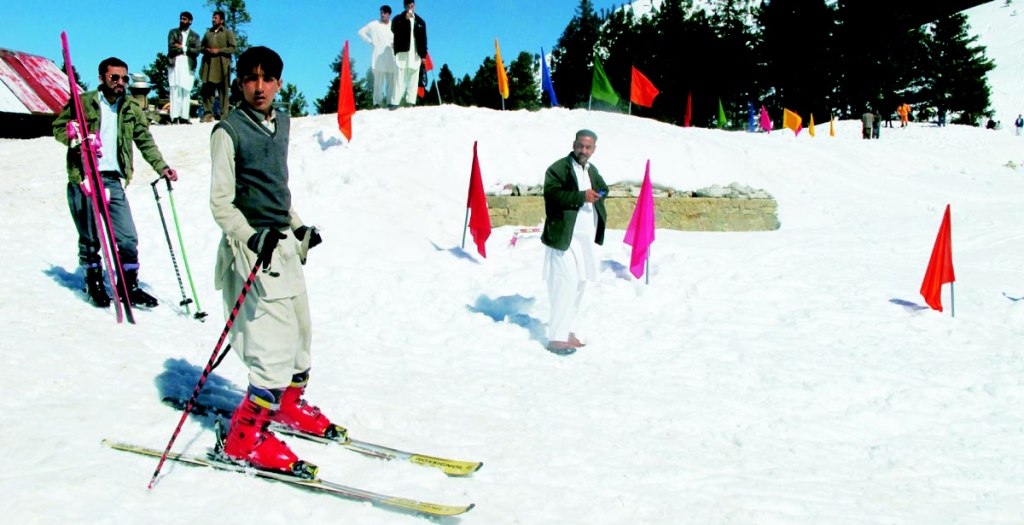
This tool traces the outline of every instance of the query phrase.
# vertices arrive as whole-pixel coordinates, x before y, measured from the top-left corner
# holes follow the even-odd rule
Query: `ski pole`
[[[176,211],[173,194],[173,190],[170,179],[163,177],[166,181],[168,192],[168,196],[170,204],[181,251],[183,262],[190,285],[193,298],[197,308],[197,313],[193,316],[201,321],[208,315],[201,308],[196,291],[188,262],[183,240]]]
[[[187,314],[190,314],[189,304],[194,301],[191,299],[187,298],[174,252],[173,245],[170,237],[165,218],[160,201],[159,193],[155,185],[160,181],[160,177],[151,184],[158,209],[159,214],[165,235],[169,250],[173,266],[177,279],[182,297],[182,301],[178,305],[185,306]]]
[[[257,257],[256,262],[245,282],[241,292],[234,305],[214,350],[189,400],[165,450],[161,457],[151,480],[148,485],[148,489],[152,489],[161,469],[197,398],[214,366],[221,348],[260,269],[263,264],[263,255]]]

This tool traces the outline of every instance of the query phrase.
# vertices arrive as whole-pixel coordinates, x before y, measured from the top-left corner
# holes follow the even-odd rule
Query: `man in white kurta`
[[[573,152],[567,157],[555,162],[547,170],[544,187],[546,218],[542,241],[545,245],[543,276],[547,283],[551,305],[551,311],[548,329],[548,350],[565,355],[584,345],[577,337],[577,315],[587,282],[596,280],[597,266],[594,244],[602,244],[606,217],[602,199],[608,188],[595,167],[588,162],[596,147],[596,134],[588,130],[579,130],[573,145]]]
[[[393,49],[393,37],[390,24],[391,10],[390,6],[385,5],[380,8],[380,19],[370,22],[357,33],[366,42],[372,45],[371,65],[373,74],[373,89],[372,98],[375,106],[380,107],[385,100],[391,101],[395,88],[395,55]]]
[[[170,123],[189,123],[191,102],[190,95],[194,85],[196,60],[199,53],[199,36],[194,32],[190,31],[193,16],[188,12],[181,12],[179,22],[179,28],[171,30],[168,37],[168,55],[171,65],[168,69],[168,77],[170,104]]]

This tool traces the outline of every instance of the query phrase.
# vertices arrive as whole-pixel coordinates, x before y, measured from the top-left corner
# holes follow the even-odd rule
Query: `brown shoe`
[[[569,333],[568,338],[568,343],[572,345],[577,348],[587,346],[578,339],[577,339],[574,333]]]

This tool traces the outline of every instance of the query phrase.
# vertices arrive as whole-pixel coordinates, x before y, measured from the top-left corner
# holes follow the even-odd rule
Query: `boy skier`
[[[287,154],[289,135],[289,114],[273,110],[273,101],[281,86],[282,60],[276,52],[260,45],[246,50],[238,59],[236,85],[244,96],[240,109],[229,114],[215,127],[211,137],[212,170],[210,207],[216,221],[223,231],[215,273],[215,286],[222,291],[227,316],[258,259],[262,268],[233,325],[232,344],[249,370],[249,384],[245,397],[233,413],[222,452],[231,459],[259,468],[309,477],[315,476],[317,467],[301,460],[267,428],[271,420],[317,436],[344,437],[346,429],[334,424],[315,407],[301,399],[309,377],[311,336],[310,313],[302,266],[308,249],[320,244],[322,238],[315,227],[305,226],[292,207],[288,179]]]

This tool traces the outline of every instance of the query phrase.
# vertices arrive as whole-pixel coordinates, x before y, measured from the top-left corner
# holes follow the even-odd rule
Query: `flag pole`
[[[464,222],[464,229],[463,233],[462,238],[461,248],[464,249],[465,245],[466,231],[468,227],[468,224],[470,209],[471,208],[467,207]]]
[[[645,270],[645,285],[649,285],[649,280],[650,272],[649,268],[650,254],[650,248],[648,245],[648,251],[647,258],[645,262],[646,267]]]
[[[506,110],[505,109],[504,98],[499,96],[501,99],[501,101],[502,111]]]
[[[952,282],[950,283],[951,291],[951,317],[955,317],[955,302],[954,287],[954,283]]]
[[[588,111],[591,110],[592,96],[588,98]]]
[[[631,100],[628,107],[628,115],[631,115],[631,110],[632,104]]]

